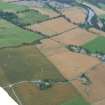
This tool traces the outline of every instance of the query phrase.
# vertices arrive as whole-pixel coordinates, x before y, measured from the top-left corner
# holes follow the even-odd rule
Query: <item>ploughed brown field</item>
[[[77,27],[77,26],[73,24],[68,22],[68,21],[61,17],[59,18],[50,20],[43,22],[39,24],[32,25],[32,26],[28,28],[30,28],[34,31],[38,31],[43,33],[44,34],[48,36],[53,36],[53,35],[61,33],[72,29],[76,27]]]
[[[88,86],[86,86],[80,83],[82,82],[80,80],[76,80],[72,82],[77,89],[78,90],[82,93],[80,94],[84,94],[83,95],[86,99],[92,103],[92,105],[104,105],[105,103],[105,71],[104,67],[105,69],[105,64],[102,64],[98,65],[87,74],[90,80],[91,80],[91,84]],[[88,90],[88,91],[85,90],[89,89]]]
[[[66,45],[71,45],[69,44],[76,45],[82,45],[86,43],[91,40],[95,39],[97,35],[94,34],[85,30],[80,28],[75,28],[77,29],[74,29],[70,31],[64,33],[54,37],[52,37],[52,39]]]
[[[86,16],[83,8],[79,7],[69,7],[71,8],[64,9],[62,13],[72,21],[72,22],[78,24],[86,22],[85,21]]]
[[[91,68],[96,65],[100,63],[101,62],[97,59],[96,58],[85,55],[74,53],[69,51],[68,49],[64,48],[65,47],[61,44],[60,44],[53,40],[49,39],[50,40],[45,40],[41,42],[43,43],[37,46],[40,50],[41,52],[45,54],[48,59],[55,65],[63,76],[68,79],[72,79],[75,78],[83,73],[88,71]]]
[[[23,105],[59,105],[63,104],[63,103],[73,99],[74,98],[80,96],[78,92],[76,90],[72,85],[73,84],[64,84],[66,85],[61,84],[57,84],[50,88],[46,90],[41,90],[34,85],[34,84],[29,83],[25,83],[23,84],[18,86],[14,88],[15,91],[17,95],[21,101]]]

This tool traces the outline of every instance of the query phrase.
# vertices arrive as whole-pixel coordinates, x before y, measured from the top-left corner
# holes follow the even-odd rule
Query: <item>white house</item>
[[[18,105],[8,94],[1,86],[0,89],[0,105]]]

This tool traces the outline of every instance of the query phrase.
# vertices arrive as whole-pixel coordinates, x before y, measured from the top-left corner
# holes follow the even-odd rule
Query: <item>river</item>
[[[93,25],[92,20],[95,15],[96,17],[96,14],[93,9],[91,9],[88,5],[87,7],[86,3],[83,3],[79,5],[84,8],[86,16],[85,23],[90,24],[88,25]]]

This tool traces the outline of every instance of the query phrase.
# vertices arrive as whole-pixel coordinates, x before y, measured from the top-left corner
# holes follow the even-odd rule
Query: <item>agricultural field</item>
[[[98,65],[89,72],[87,74],[88,78],[91,80],[91,84],[89,85],[83,85],[81,81],[79,80],[77,80],[73,81],[73,85],[78,89],[81,94],[82,92],[82,94],[85,98],[87,100],[93,105],[104,105],[105,103],[104,99],[105,101],[105,93],[104,92],[105,86],[104,82],[105,72],[104,67],[105,69],[105,64],[100,64]],[[102,103],[104,104],[101,104]]]
[[[83,97],[79,96],[75,97],[74,99],[70,100],[69,101],[62,104],[60,105],[90,105],[89,102],[86,101]]]
[[[63,44],[66,45],[72,45],[70,44],[75,45],[82,45],[89,41],[90,41],[96,38],[97,36],[98,35],[89,32],[85,30],[80,28],[76,28],[76,29],[66,32],[57,36],[50,38],[56,41],[58,41]]]
[[[10,11],[17,12],[22,11],[28,9],[28,7],[26,6],[19,6],[15,4],[11,3],[5,2],[0,1],[0,10]]]
[[[54,64],[58,67],[59,71],[60,72],[61,72],[63,76],[69,80],[75,79],[76,78],[82,74],[83,73],[88,71],[93,67],[99,63],[100,62],[96,59],[88,56],[80,55],[82,54],[77,54],[67,51],[69,52],[61,52],[59,49],[59,53],[53,55],[49,57],[49,60],[53,62],[53,64]]]
[[[41,43],[43,44],[37,45],[37,47],[38,49],[45,54],[52,63],[57,67],[59,71],[66,79],[71,80],[78,77],[79,76],[83,73],[86,72],[96,65],[100,63],[101,62],[97,59],[93,57],[88,57],[90,56],[74,53],[69,51],[68,49],[64,48],[65,47],[61,44],[56,42],[56,41],[49,39],[51,40],[45,40]]]
[[[80,0],[56,0],[52,1],[43,0],[45,1],[36,0],[32,1],[6,0],[2,0],[0,3],[0,87],[4,88],[13,99],[20,105],[105,105],[105,84],[104,80],[105,74],[105,66],[104,62],[94,56],[91,56],[85,52],[85,48],[91,52],[96,52],[105,53],[105,41],[104,22],[102,25],[102,18],[105,19],[105,10],[100,7],[92,1]],[[80,46],[81,51],[69,51],[68,46],[73,46],[74,50],[78,50],[77,47]],[[89,26],[89,29],[84,27],[85,26]]]
[[[95,28],[90,28],[88,31],[95,34],[99,36],[105,36],[105,32],[101,30],[99,30]]]
[[[18,46],[24,44],[29,44],[33,42],[37,41],[43,38],[44,37],[40,35],[40,34],[27,31],[28,30],[24,30],[19,27],[18,27],[15,25],[11,24],[11,23],[6,21],[2,19],[0,21],[0,48],[14,46]]]
[[[19,19],[23,24],[30,25],[37,23],[39,23],[49,19],[49,16],[45,15],[43,15],[39,12],[34,10],[29,9],[28,11],[17,13],[17,15]]]
[[[49,16],[50,18],[55,17],[57,17],[59,14],[50,7],[48,5],[44,5],[38,6],[37,1],[17,1],[13,3],[16,4],[20,6],[26,6],[30,9],[40,12],[41,14]]]
[[[72,29],[76,27],[77,27],[77,26],[71,23],[70,23],[66,20],[64,18],[60,17],[61,18],[54,19],[47,21],[43,22],[43,23],[32,25],[31,28],[33,31],[37,31],[41,32],[47,36],[53,36],[53,35],[61,33]]]
[[[64,9],[62,13],[63,14],[70,19],[73,23],[80,24],[84,23],[85,21],[86,16],[85,13],[84,9],[83,9],[79,7],[69,7],[71,8]]]
[[[47,60],[45,56],[43,56],[37,48],[34,47],[36,46],[23,46],[25,47],[13,48],[8,48],[0,50],[0,69],[1,67],[0,72],[1,74],[0,75],[1,81],[0,79],[0,84],[2,84],[3,79],[4,81],[7,80],[11,83],[23,81],[28,80],[40,80],[49,79],[53,80],[62,81],[64,80],[63,76],[59,73],[56,67]],[[6,77],[7,78],[2,78],[2,77]]]
[[[15,22],[16,25],[20,24],[25,25],[29,25],[42,22],[49,19],[49,16],[47,15],[45,15],[41,13],[37,10],[30,9],[28,6],[21,5],[10,3],[6,3],[2,2],[0,3],[1,7],[0,5],[0,9],[2,12],[3,13],[0,12],[0,17],[3,15],[5,15],[6,18],[4,19],[8,19],[10,21]],[[3,16],[2,18],[4,18]]]
[[[59,16],[60,15],[53,10],[47,6],[43,7],[37,7],[33,6],[35,7],[31,7],[31,9],[39,11],[41,14],[49,16],[51,18]]]
[[[82,46],[91,52],[96,52],[105,53],[105,37],[104,36],[100,36],[98,37],[93,40],[92,40]]]
[[[86,99],[85,101],[84,99],[76,90],[71,84],[64,84],[66,85],[61,84],[57,84],[53,86],[54,87],[47,89],[49,90],[40,91],[36,86],[32,84],[27,83],[22,85],[21,85],[15,88],[15,91],[22,101],[22,104],[25,105],[35,105],[35,102],[38,105],[51,105],[53,103],[55,105],[90,105],[87,101],[86,103]]]
[[[37,44],[36,46],[45,56],[49,56],[55,54],[53,53],[58,53],[59,50],[57,49],[62,49],[62,51],[65,51],[65,48],[61,46],[63,45],[61,44],[60,44],[53,40],[49,39],[48,40],[44,39],[42,41],[41,39],[41,44]]]

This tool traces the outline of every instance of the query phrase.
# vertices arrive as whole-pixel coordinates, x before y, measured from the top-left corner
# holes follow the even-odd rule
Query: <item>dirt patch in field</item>
[[[95,37],[96,39],[96,35],[86,31],[86,30],[78,28],[75,29],[70,31],[69,31],[57,36],[53,37],[52,39],[60,42],[61,43],[62,43],[66,45],[71,45],[69,44],[78,45],[82,45],[88,42],[89,41],[94,39]]]
[[[47,36],[51,36],[56,34],[61,33],[70,29],[71,29],[76,27],[78,27],[73,24],[68,22],[63,18],[56,18],[58,19],[54,19],[38,24],[32,25],[30,28],[34,31],[38,31],[43,33],[47,35]]]
[[[68,79],[72,79],[80,75],[80,74],[85,72],[89,70],[90,68],[99,63],[99,60],[95,58],[80,54],[70,52],[68,49],[64,48],[64,46],[63,45],[51,40],[44,40],[46,41],[41,44],[42,45],[37,46],[40,50],[40,51],[44,53],[48,58],[58,69],[64,77]],[[57,47],[54,45],[58,44]]]
[[[97,104],[100,103],[101,103],[102,100],[105,99],[105,64],[101,64],[99,65],[88,73],[88,77],[89,77],[92,83],[88,87],[81,84],[82,83],[78,80],[74,81],[73,83],[76,88],[84,95],[87,100],[94,104],[95,103],[98,103],[96,104],[94,105],[105,105],[103,104]]]
[[[35,85],[27,83],[28,84],[24,84],[16,88],[15,89],[17,94],[21,100],[23,104],[24,103],[26,105],[36,105],[34,104],[39,105],[59,105],[64,102],[69,100],[76,96],[78,96],[78,93],[72,85],[70,84],[66,85],[68,84],[63,85],[63,84],[54,85],[53,87],[46,90],[41,91],[41,90],[38,89]]]
[[[67,17],[74,23],[79,23],[77,24],[81,23],[84,23],[85,21],[86,16],[84,12],[84,9],[83,9],[79,7],[73,7],[65,9],[62,13]]]

